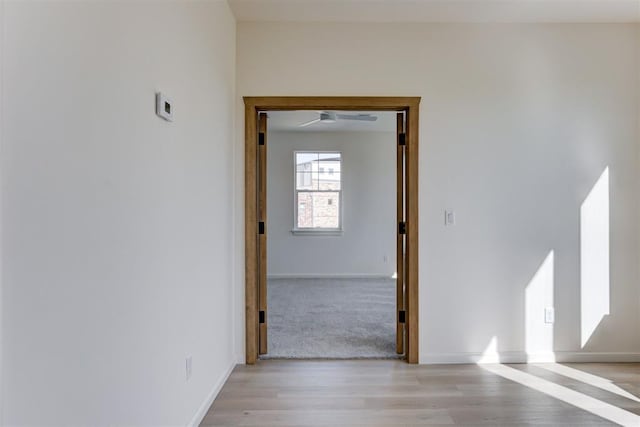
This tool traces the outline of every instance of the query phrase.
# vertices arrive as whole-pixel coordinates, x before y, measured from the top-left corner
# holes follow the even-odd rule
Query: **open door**
[[[419,363],[418,244],[418,225],[419,115],[420,97],[244,97],[245,109],[245,168],[244,172],[245,196],[244,200],[245,218],[244,246],[245,250],[245,355],[247,364],[256,364],[260,354],[267,354],[267,251],[266,246],[267,192],[266,181],[267,111],[320,110],[355,111],[392,111],[400,113],[397,117],[398,204],[397,255],[397,331],[396,350],[405,356],[407,363]]]
[[[267,239],[266,229],[267,217],[267,154],[266,150],[267,144],[267,113],[261,112],[258,117],[258,151],[257,155],[258,165],[257,183],[258,195],[257,205],[258,227],[257,245],[258,249],[258,297],[259,341],[258,345],[259,349],[259,354],[267,354],[267,347],[267,249],[266,245]]]
[[[404,113],[398,113],[397,116],[397,217],[398,225],[397,229],[396,268],[396,301],[397,313],[396,336],[396,350],[397,354],[405,354],[405,324],[406,320],[405,299],[405,240],[406,230],[404,196],[405,186],[405,149],[406,145],[405,122],[405,117]]]

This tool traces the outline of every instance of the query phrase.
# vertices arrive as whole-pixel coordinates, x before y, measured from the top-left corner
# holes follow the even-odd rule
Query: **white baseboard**
[[[438,353],[421,355],[420,364],[467,364],[490,363],[523,363],[527,361],[526,353],[522,352],[502,352],[498,354],[485,355],[481,352],[470,352],[466,353]]]
[[[236,365],[234,360],[220,378],[214,385],[212,390],[203,402],[196,413],[193,417],[191,421],[189,422],[188,427],[198,427],[206,415],[213,402],[224,385],[232,372]]]
[[[551,362],[566,363],[607,363],[640,362],[640,353],[628,352],[577,352],[560,351],[551,353],[529,354],[525,352],[501,352],[497,354],[486,355],[482,353],[444,353],[426,354],[421,357],[420,364],[473,364],[496,363],[547,363]]]
[[[269,279],[352,279],[356,278],[369,279],[379,279],[383,278],[387,279],[391,279],[391,274],[387,275],[377,274],[379,275],[365,274],[268,274],[267,277]]]
[[[583,363],[617,363],[640,362],[640,353],[628,352],[555,352],[557,362],[568,363],[573,362],[578,363],[582,362]]]

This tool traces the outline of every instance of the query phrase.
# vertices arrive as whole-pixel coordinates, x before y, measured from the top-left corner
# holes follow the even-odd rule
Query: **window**
[[[294,196],[295,216],[294,232],[299,231],[307,232],[340,231],[342,227],[342,215],[341,208],[342,194],[341,171],[341,152],[306,152],[298,151],[294,153],[295,169],[295,192]]]

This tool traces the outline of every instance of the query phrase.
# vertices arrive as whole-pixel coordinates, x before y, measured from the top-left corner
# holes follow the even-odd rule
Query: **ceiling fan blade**
[[[310,121],[299,125],[299,127],[305,127],[309,126],[313,124],[322,121],[319,119],[315,119]]]
[[[347,120],[368,121],[377,121],[378,117],[370,114],[359,114],[353,115],[339,114],[338,113],[337,118],[343,120]]]

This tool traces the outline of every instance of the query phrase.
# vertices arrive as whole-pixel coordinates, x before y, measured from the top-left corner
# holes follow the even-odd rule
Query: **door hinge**
[[[398,313],[398,322],[402,324],[404,324],[406,321],[406,311],[404,310],[400,310]]]
[[[258,224],[258,234],[262,235],[265,234],[265,223],[262,221],[261,220]]]
[[[265,322],[265,312],[264,310],[260,310],[259,313],[259,322],[260,324],[264,324]]]
[[[265,145],[265,133],[261,132],[258,135],[258,145],[263,146]]]
[[[399,234],[404,235],[406,234],[406,222],[402,221],[404,222],[399,222],[398,230]]]
[[[398,142],[400,146],[405,146],[406,144],[406,134],[404,133],[400,133],[398,136]]]

